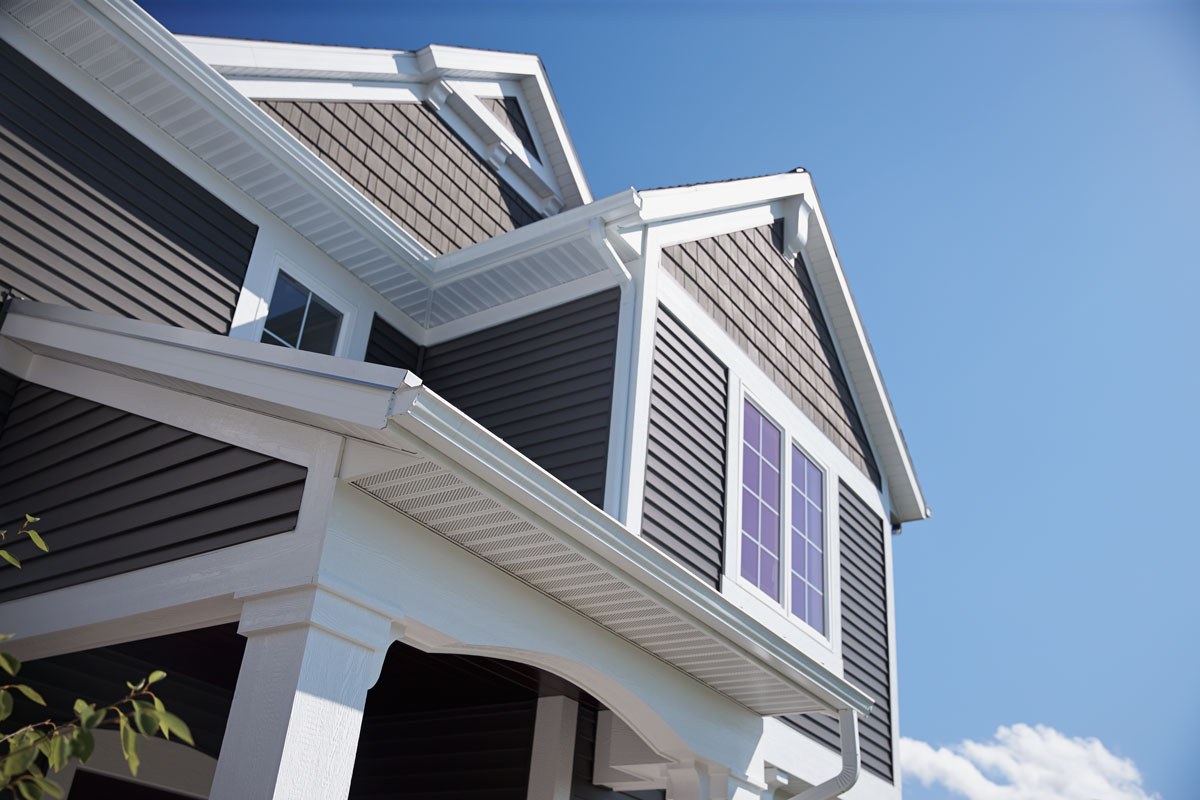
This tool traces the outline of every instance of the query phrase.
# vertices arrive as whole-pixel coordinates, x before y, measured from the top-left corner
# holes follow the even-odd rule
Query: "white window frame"
[[[736,477],[731,483],[737,490],[727,501],[727,510],[732,524],[728,527],[726,539],[726,579],[755,598],[774,615],[782,617],[832,651],[831,588],[831,486],[831,471],[828,465],[811,454],[811,449],[804,447],[796,430],[783,422],[752,392],[739,382],[738,391],[730,391],[730,396],[737,398],[736,419],[731,427],[736,433],[730,444],[736,443],[736,447],[727,447],[734,463],[726,466]],[[780,445],[779,600],[773,598],[741,574],[742,531],[741,533],[744,410],[747,403],[753,405],[763,417],[780,430]],[[791,447],[799,449],[822,473],[822,518],[823,620],[824,634],[791,612],[790,554],[792,545],[790,525],[792,500],[791,471]]]
[[[269,310],[270,300],[273,295],[280,273],[285,273],[299,283],[313,295],[331,306],[342,315],[332,355],[345,358],[354,357],[349,351],[355,328],[356,306],[342,296],[312,274],[281,254],[276,253],[268,276],[266,296],[260,297],[253,332],[253,340],[261,343]]]

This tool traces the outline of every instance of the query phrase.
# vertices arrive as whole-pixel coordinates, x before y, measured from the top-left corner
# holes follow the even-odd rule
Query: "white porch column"
[[[527,794],[527,800],[570,800],[575,741],[578,713],[578,702],[563,696],[539,697],[536,713],[534,737]]]
[[[316,586],[307,586],[246,600],[238,630],[248,639],[210,797],[216,800],[293,800],[303,798],[342,799],[348,796],[366,695],[378,678],[387,649],[395,637],[391,619]]]

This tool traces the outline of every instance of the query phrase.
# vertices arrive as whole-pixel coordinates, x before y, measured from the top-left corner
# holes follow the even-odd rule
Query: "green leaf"
[[[134,721],[137,728],[140,733],[145,736],[152,737],[158,733],[160,725],[157,715],[158,712],[147,704],[141,703],[135,705],[134,714]]]
[[[46,702],[40,694],[32,688],[26,685],[18,684],[13,687],[22,693],[27,698],[38,705],[45,706]]]
[[[76,699],[74,706],[74,710],[82,726],[88,729],[93,729],[102,722],[107,714],[106,710],[100,709],[96,709],[94,705],[87,703],[81,699]]]
[[[4,634],[0,634],[0,641],[4,641],[13,638],[15,634],[6,633]]]
[[[153,701],[154,705],[157,711],[161,712],[165,712],[165,707],[161,699],[157,695],[153,695]]]
[[[22,663],[14,656],[6,652],[0,652],[0,667],[11,676],[16,676]]]
[[[159,721],[164,733],[164,738],[169,738],[168,733],[173,734],[189,745],[195,746],[190,730],[184,721],[170,712],[163,710],[158,712]]]
[[[0,690],[0,720],[7,719],[12,713],[14,705],[13,698],[10,692],[6,690]]]
[[[23,800],[42,800],[43,794],[41,788],[31,781],[25,781],[17,784],[18,793]]]
[[[137,739],[137,734],[130,725],[126,717],[122,714],[119,718],[120,737],[123,755],[129,766],[131,774],[136,777],[138,768],[140,762],[136,751]]]
[[[81,763],[85,763],[91,756],[94,750],[95,744],[94,737],[89,729],[83,727],[79,727],[75,729],[72,741],[72,753]]]
[[[14,557],[6,550],[0,548],[0,557],[16,568],[21,568],[21,564],[19,560]]]
[[[64,796],[63,789],[55,782],[49,779],[42,777],[37,777],[33,780],[43,791],[47,795],[57,800],[61,800]]]
[[[27,514],[26,513],[25,518],[27,524],[32,524],[40,521],[40,518]]]
[[[161,670],[156,670],[149,674],[145,684],[150,685],[156,683],[167,677],[167,673]]]
[[[25,530],[25,532],[37,547],[44,552],[48,552],[48,547],[38,532],[32,529]]]
[[[10,742],[10,752],[3,764],[3,770],[5,777],[10,778],[26,773],[37,758],[40,750],[26,737],[22,737],[19,741]]]
[[[48,755],[48,760],[51,771],[58,772],[68,763],[71,752],[71,743],[67,735],[61,733],[57,733],[50,739],[50,751]]]

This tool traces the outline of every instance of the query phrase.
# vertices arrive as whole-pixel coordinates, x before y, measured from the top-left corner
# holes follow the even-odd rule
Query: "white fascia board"
[[[868,434],[886,480],[892,513],[895,522],[920,521],[930,516],[903,433],[900,428],[867,334],[834,245],[810,176],[803,175],[808,186],[804,192],[804,201],[812,210],[809,221],[809,233],[803,249],[817,289],[828,312],[829,322],[844,360],[848,377],[854,389]]]
[[[341,211],[350,225],[408,266],[423,280],[428,280],[419,266],[433,255],[413,237],[286,131],[252,101],[246,97],[142,9],[127,0],[85,0],[91,10],[127,41],[127,45],[143,59],[198,100],[217,119],[241,136],[254,143],[299,182]]]
[[[609,571],[660,601],[664,606],[833,709],[850,708],[867,714],[874,703],[866,694],[804,655],[621,525],[403,370],[41,303],[17,301],[11,305],[0,340],[0,345],[16,345],[35,354],[123,373],[136,380],[261,411],[339,433],[373,440],[403,454],[415,443],[438,452],[546,522],[549,529],[606,566]]]
[[[457,77],[473,77],[486,74],[497,79],[518,78],[535,73],[540,67],[540,61],[536,55],[523,53],[477,49],[435,44],[431,44],[417,51],[415,55],[425,74],[430,75]]]
[[[569,210],[502,234],[466,248],[437,257],[430,263],[435,279],[433,285],[438,286],[513,260],[518,257],[551,248],[561,242],[589,235],[592,221],[597,219],[606,226],[638,213],[641,203],[637,193],[630,189],[589,204]]]
[[[761,177],[662,189],[647,189],[639,192],[643,200],[642,220],[648,223],[675,220],[770,202],[778,199],[801,194],[812,185],[804,172],[790,172]]]
[[[286,70],[367,74],[400,81],[423,81],[423,73],[416,54],[407,51],[337,46],[317,46],[293,43],[187,35],[175,37],[198,57],[218,71],[228,67],[237,70]]]
[[[569,131],[565,124],[563,117],[552,87],[539,59],[537,73],[522,81],[523,88],[532,82],[549,109],[549,118],[552,136],[548,136],[542,131],[541,136],[549,152],[545,155],[549,161],[555,162],[560,155],[565,162],[561,170],[556,168],[560,186],[571,184],[578,194],[577,201],[581,206],[593,202],[593,197]],[[535,125],[539,124],[535,115],[532,121]]]

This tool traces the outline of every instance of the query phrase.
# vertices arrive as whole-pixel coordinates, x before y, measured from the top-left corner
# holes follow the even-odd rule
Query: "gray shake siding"
[[[26,298],[223,334],[228,332],[257,229],[167,162],[4,43],[0,41],[0,288],[10,288]]]
[[[883,521],[845,484],[839,483],[842,649],[845,678],[871,696],[876,703],[870,715],[861,721],[861,742],[862,762],[865,768],[888,781],[893,780],[893,761],[891,747],[891,707],[885,555],[884,544],[885,531]],[[816,715],[797,715],[785,719],[818,741],[836,750],[839,746],[836,724],[831,717]]]
[[[150,566],[293,529],[295,525],[307,469],[32,383],[21,382],[15,391],[0,438],[0,528],[13,529],[27,512],[42,517],[38,526],[51,550],[44,555],[25,539],[8,547],[24,563],[22,569],[9,571],[0,590],[0,602]]]
[[[540,215],[438,117],[421,103],[338,102],[303,102],[260,99],[259,104],[299,140],[437,255],[475,244],[539,219]]]
[[[518,139],[533,158],[540,162],[535,143],[527,122],[516,97],[505,96],[501,98],[484,98],[483,103],[500,122],[516,135]]]
[[[642,527],[643,535],[711,585],[719,589],[722,568],[725,494],[725,460],[727,376],[725,366],[707,351],[680,323],[659,307],[656,331],[646,461],[645,494]]]
[[[376,316],[365,360],[413,370],[425,384],[597,506],[603,505],[619,309],[619,290],[612,289],[443,343],[420,348]]]
[[[809,274],[800,259],[790,263],[782,254],[782,220],[774,224],[664,248],[661,261],[666,272],[682,285],[724,330],[790,397],[793,402],[865,473],[878,483],[879,475],[864,430],[834,348],[832,336],[821,312]]]

